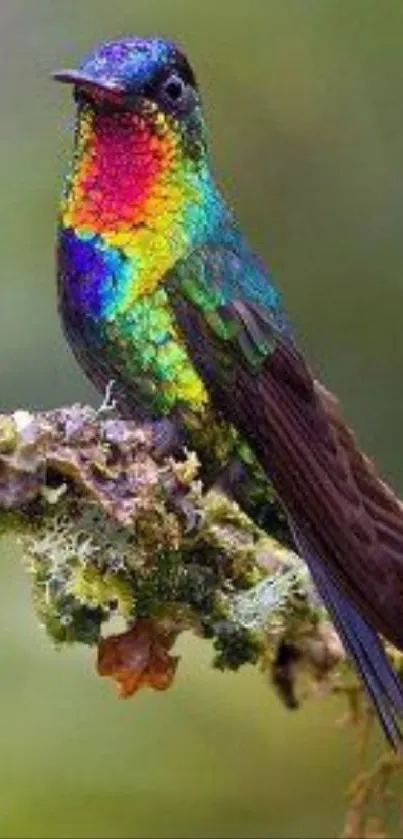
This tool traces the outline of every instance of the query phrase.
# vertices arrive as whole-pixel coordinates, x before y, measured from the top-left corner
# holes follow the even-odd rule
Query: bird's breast
[[[87,238],[79,237],[71,228],[60,231],[59,244],[59,293],[60,309],[66,332],[74,350],[82,362],[85,357],[87,372],[97,385],[99,381],[99,364],[103,369],[103,377],[118,378],[123,386],[130,390],[135,384],[136,393],[146,411],[158,416],[168,414],[180,406],[199,412],[208,404],[208,396],[204,384],[195,369],[179,331],[163,283],[156,284],[152,289],[130,296],[129,291],[133,284],[133,274],[138,268],[135,259],[128,258],[123,251],[109,247],[98,237]]]

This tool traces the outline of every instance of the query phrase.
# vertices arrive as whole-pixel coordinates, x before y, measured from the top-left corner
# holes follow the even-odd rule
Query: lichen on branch
[[[34,603],[40,622],[57,645],[80,643],[96,646],[98,673],[113,678],[121,696],[128,697],[145,685],[161,691],[170,686],[179,662],[172,649],[180,633],[189,630],[212,641],[214,667],[236,670],[245,663],[258,664],[288,708],[296,707],[305,692],[343,692],[349,699],[351,712],[363,723],[372,716],[353,672],[348,667],[341,644],[312,585],[305,564],[292,549],[258,527],[233,500],[215,488],[203,489],[197,455],[186,451],[178,458],[161,457],[155,449],[151,429],[89,407],[75,406],[35,414],[24,411],[0,416],[0,533],[10,531],[23,545],[25,564],[31,576]],[[271,514],[274,534],[282,533],[281,513],[274,502]],[[392,650],[397,668],[402,669],[400,656]]]
[[[216,490],[203,491],[196,454],[186,452],[178,459],[156,457],[151,430],[87,407],[75,406],[36,415],[20,411],[0,418],[0,519],[2,529],[18,530],[33,583],[33,593],[38,615],[51,637],[59,644],[77,642],[100,646],[101,672],[105,672],[105,648],[110,654],[110,629],[119,618],[122,632],[133,633],[140,621],[147,622],[148,633],[162,635],[169,648],[179,633],[189,629],[213,640],[216,667],[235,669],[247,661],[270,665],[287,704],[295,704],[293,680],[286,686],[285,672],[304,656],[320,671],[330,669],[330,662],[343,656],[310,583],[306,568],[297,555],[258,528],[231,499]],[[120,691],[129,691],[120,678]]]

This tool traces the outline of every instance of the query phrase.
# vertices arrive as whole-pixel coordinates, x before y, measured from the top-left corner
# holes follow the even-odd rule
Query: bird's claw
[[[107,415],[115,413],[117,409],[117,401],[112,397],[112,393],[116,383],[114,379],[111,379],[108,383],[106,387],[104,395],[103,400],[97,411],[98,416],[103,415]]]

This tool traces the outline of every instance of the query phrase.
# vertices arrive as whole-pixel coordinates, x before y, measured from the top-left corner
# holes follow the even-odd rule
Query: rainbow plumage
[[[175,44],[159,38],[128,38],[102,44],[74,71],[60,71],[57,78],[74,84],[78,113],[74,163],[66,184],[59,226],[59,300],[65,329],[77,357],[92,380],[101,388],[113,377],[118,403],[136,417],[165,418],[186,431],[192,445],[200,451],[200,429],[208,442],[216,434],[214,445],[205,445],[203,455],[221,469],[243,447],[255,481],[257,460],[282,501],[292,537],[306,561],[347,650],[358,668],[390,742],[398,748],[402,739],[397,718],[403,715],[403,686],[386,658],[378,631],[403,650],[403,507],[359,449],[330,395],[313,377],[298,348],[270,276],[252,252],[212,179],[207,152],[205,125],[196,81],[187,59]]]
[[[190,244],[213,227],[215,216],[219,220],[219,203],[206,165],[201,166],[197,157],[190,159],[182,152],[183,141],[169,118],[150,105],[140,114],[123,112],[96,112],[84,103],[80,109],[74,165],[67,181],[60,219],[60,248],[63,260],[69,259],[74,267],[69,276],[64,274],[62,293],[64,306],[80,314],[82,330],[97,336],[98,347],[126,370],[129,378],[145,376],[144,395],[151,410],[168,412],[177,401],[201,405],[207,401],[206,390],[192,363],[176,328],[162,278],[186,252]],[[84,272],[88,277],[86,284],[74,280]],[[80,341],[81,327],[75,340]]]

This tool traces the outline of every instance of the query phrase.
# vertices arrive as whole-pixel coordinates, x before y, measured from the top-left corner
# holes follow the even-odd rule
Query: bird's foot
[[[112,397],[113,390],[116,384],[114,379],[111,379],[108,383],[106,387],[104,395],[103,400],[97,411],[98,416],[107,416],[116,413],[117,409],[117,400]]]

